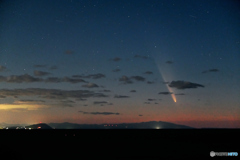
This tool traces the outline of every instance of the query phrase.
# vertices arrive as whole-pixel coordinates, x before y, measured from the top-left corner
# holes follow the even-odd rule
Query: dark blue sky
[[[140,122],[152,120],[167,121],[200,127],[205,126],[223,126],[240,127],[240,89],[239,84],[240,74],[240,10],[238,1],[224,0],[216,0],[212,1],[202,0],[137,0],[127,1],[95,0],[89,1],[81,0],[43,0],[39,1],[21,0],[14,1],[1,1],[0,6],[0,109],[1,118],[0,122],[13,123],[31,123],[40,121],[48,122],[103,123]],[[91,112],[99,112],[99,115],[91,114]],[[113,114],[104,115],[105,111]]]

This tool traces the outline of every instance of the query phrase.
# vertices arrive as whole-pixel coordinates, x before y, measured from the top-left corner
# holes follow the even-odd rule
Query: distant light
[[[156,127],[156,129],[160,129],[160,127]]]
[[[42,127],[37,127],[39,129]]]
[[[31,128],[28,129],[31,130]]]

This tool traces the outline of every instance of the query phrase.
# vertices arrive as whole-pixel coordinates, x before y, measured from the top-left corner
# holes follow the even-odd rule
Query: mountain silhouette
[[[80,124],[64,122],[65,123],[49,123],[48,125],[56,129],[193,129],[193,127],[186,126],[184,125],[180,125],[172,123],[159,121],[148,121],[150,122],[133,123],[129,123],[111,124]]]
[[[38,123],[40,124],[35,124],[27,126],[24,127],[28,129],[30,128],[33,129],[54,129],[48,125],[44,123]]]

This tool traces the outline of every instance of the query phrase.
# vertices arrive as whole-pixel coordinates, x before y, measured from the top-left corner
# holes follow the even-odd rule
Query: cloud
[[[218,72],[220,70],[216,69],[209,69],[209,72]]]
[[[217,69],[210,69],[208,70],[202,72],[202,73],[215,72],[219,72],[219,70]]]
[[[109,102],[103,101],[94,101],[93,104],[107,104]]]
[[[136,92],[136,90],[132,90],[129,92]]]
[[[67,77],[65,77],[61,80],[64,82],[74,83],[78,83],[82,82],[86,83],[86,81],[82,79],[75,79]]]
[[[154,82],[152,81],[147,81],[147,84],[154,84]]]
[[[119,69],[118,69],[111,70],[114,72],[118,72],[122,70]]]
[[[103,78],[107,77],[103,74],[99,73],[95,74],[85,75],[74,75],[71,77],[78,78],[88,78],[97,79]]]
[[[2,81],[12,83],[21,83],[26,82],[24,83],[36,82],[40,82],[44,80],[40,78],[36,78],[27,74],[23,74],[25,75],[13,75],[6,77],[0,76],[0,82]]]
[[[114,98],[129,98],[129,96],[121,95],[115,95]]]
[[[21,103],[43,103],[47,101],[41,100],[34,100],[24,99],[26,100],[22,99],[24,100],[19,100],[16,102]]]
[[[144,74],[148,74],[149,75],[154,73],[150,71],[146,71],[145,73],[144,71]]]
[[[34,73],[35,76],[43,76],[51,74],[52,73],[40,71],[35,70]]]
[[[117,62],[121,60],[121,58],[117,57],[116,57],[112,59],[113,61]]]
[[[98,92],[111,92],[111,90],[101,90]]]
[[[169,85],[169,87],[171,87],[179,89],[186,89],[190,88],[205,87],[203,85],[195,83],[193,83],[185,81],[172,81]]]
[[[0,98],[6,98],[6,96],[0,95]]]
[[[103,74],[99,73],[97,74],[93,74],[85,76],[84,78],[91,78],[96,79],[103,78],[107,77]]]
[[[134,58],[139,58],[146,59],[150,58],[148,56],[136,55],[135,54]]]
[[[1,65],[0,66],[0,72],[3,71],[7,70],[6,69],[6,67]]]
[[[177,95],[186,95],[183,93],[176,93],[178,94],[174,94]]]
[[[45,82],[52,83],[58,83],[62,82],[62,79],[57,77],[47,77],[49,78],[45,79]]]
[[[136,81],[145,81],[145,78],[141,76],[131,76],[130,78],[124,75],[118,79],[120,80],[119,81],[124,83],[122,84],[132,84],[133,83],[132,79]]]
[[[85,90],[68,90],[52,89],[34,88],[29,88],[25,89],[0,89],[0,95],[7,96],[5,97],[10,97],[19,96],[17,97],[26,96],[31,96],[40,98],[49,99],[61,100],[69,98],[80,99],[88,98],[93,97],[108,97],[108,96],[102,93],[98,93],[93,91]]]
[[[129,84],[134,83],[130,80],[131,79],[126,76],[124,74],[120,79],[119,77],[119,81],[123,82],[123,84]]]
[[[149,102],[144,102],[144,104],[152,104]]]
[[[158,94],[168,95],[169,94],[174,94],[171,92],[159,92]]]
[[[157,99],[150,99],[149,97],[148,101],[155,101]]]
[[[144,116],[140,114],[139,114],[139,116]]]
[[[166,61],[167,64],[172,64],[174,62],[172,61]]]
[[[115,112],[117,113],[111,112],[90,112],[78,111],[84,114],[88,114],[97,115],[118,115],[121,113]]]
[[[65,100],[60,102],[65,103],[77,103],[71,100]]]
[[[131,79],[133,79],[137,81],[145,81],[145,78],[140,76],[132,76]]]
[[[81,86],[83,87],[90,88],[94,88],[99,87],[97,84],[93,83],[89,83]]]
[[[82,98],[78,98],[74,100],[81,101],[86,101],[87,99]]]
[[[33,76],[26,74],[22,75],[12,75],[7,77],[1,76],[0,77],[0,82],[17,83],[21,83],[25,82],[26,83],[39,82],[56,83],[64,82],[73,83],[78,83],[82,82],[87,83],[85,80],[81,79],[75,79],[67,77],[62,78],[56,77],[49,77],[45,79],[33,77]],[[43,76],[51,73],[39,71],[34,71],[34,74],[38,76]]]
[[[52,66],[48,69],[53,70],[57,69],[59,68],[55,65],[53,66]]]
[[[64,53],[68,55],[72,55],[74,52],[75,51],[70,50],[66,50]]]
[[[169,84],[169,82],[161,82],[164,84]]]

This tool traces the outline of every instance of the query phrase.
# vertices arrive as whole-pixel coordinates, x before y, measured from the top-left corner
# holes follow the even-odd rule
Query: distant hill
[[[193,129],[193,127],[186,126],[184,125],[180,125],[172,123],[167,122],[155,121],[150,121],[148,122],[134,123],[130,123],[112,124],[85,124],[67,123],[69,122],[61,123],[49,123],[48,125],[55,129]]]
[[[24,127],[28,129],[30,128],[33,129],[54,129],[48,125],[44,123],[38,123],[40,124],[35,124],[27,126]]]

